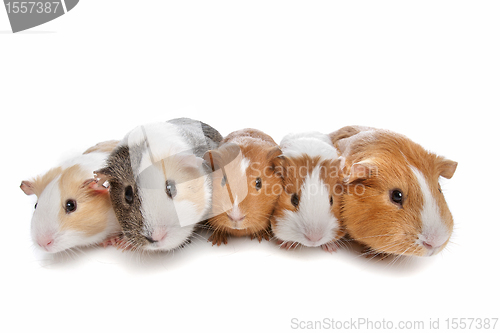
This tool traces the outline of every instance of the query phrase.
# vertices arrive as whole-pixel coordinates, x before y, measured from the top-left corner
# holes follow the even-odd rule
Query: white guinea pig
[[[35,245],[44,251],[51,253],[60,252],[78,246],[84,246],[101,243],[121,231],[111,205],[108,190],[98,185],[93,176],[93,171],[103,166],[110,152],[116,145],[118,141],[109,141],[97,145],[89,149],[81,155],[66,161],[61,165],[50,170],[46,173],[35,178],[21,183],[21,188],[26,195],[37,195],[37,201],[31,224],[31,234]]]
[[[283,176],[283,190],[278,200],[277,205],[271,218],[272,231],[283,247],[292,248],[300,244],[309,247],[321,247],[324,251],[333,252],[338,248],[337,242],[345,233],[339,221],[339,197],[342,191],[338,187],[340,161],[337,152],[327,135],[316,132],[307,132],[309,133],[291,134],[284,137],[280,144],[283,155],[279,156],[276,169]]]

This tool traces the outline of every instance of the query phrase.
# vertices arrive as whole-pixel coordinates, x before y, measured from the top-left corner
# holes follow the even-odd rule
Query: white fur
[[[278,238],[286,242],[297,242],[309,247],[316,247],[332,241],[335,237],[340,226],[338,221],[331,212],[330,208],[330,195],[327,187],[320,178],[320,168],[316,167],[311,174],[306,177],[301,188],[301,195],[297,212],[291,211],[286,211],[284,216],[276,219],[276,226],[273,230]]]
[[[37,203],[37,208],[34,212],[31,223],[31,232],[33,241],[37,247],[47,252],[53,253],[63,251],[73,247],[90,245],[102,242],[110,235],[119,231],[119,224],[113,211],[110,207],[106,228],[103,232],[90,236],[80,231],[68,229],[62,230],[59,215],[64,208],[61,203],[67,198],[61,198],[61,192],[59,187],[60,175],[50,182],[38,198]],[[87,174],[81,180],[81,184],[87,179],[93,178],[93,171],[101,168],[105,163],[108,153],[94,152],[69,159],[61,164],[62,170],[78,164]],[[47,240],[53,240],[49,246],[45,244]]]
[[[450,231],[444,223],[436,200],[433,196],[426,180],[421,171],[411,165],[410,167],[418,181],[424,200],[423,207],[421,211],[422,231],[417,242],[418,245],[422,245],[424,241],[433,245],[433,249],[428,250],[428,256],[438,253],[444,243],[445,244],[451,235]]]
[[[307,132],[303,133],[294,133],[286,135],[281,141],[280,146],[284,155],[290,157],[297,157],[306,154],[310,156],[320,156],[325,159],[337,159],[338,155],[337,151],[333,145],[328,135],[317,132]]]
[[[240,163],[240,170],[243,176],[246,177],[246,171],[248,168],[250,164],[250,160],[247,158],[243,158]]]

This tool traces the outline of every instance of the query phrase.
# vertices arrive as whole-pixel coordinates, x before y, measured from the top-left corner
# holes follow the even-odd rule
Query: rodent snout
[[[39,246],[43,249],[49,253],[54,244],[54,237],[50,235],[45,235],[43,236],[39,236],[36,241]]]
[[[151,243],[156,243],[161,241],[165,239],[166,238],[168,233],[166,229],[160,228],[155,230],[149,235],[145,236],[146,239]]]

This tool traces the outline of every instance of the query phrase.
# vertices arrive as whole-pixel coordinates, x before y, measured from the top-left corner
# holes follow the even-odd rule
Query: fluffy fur
[[[119,232],[119,226],[113,211],[107,190],[98,187],[93,178],[93,170],[103,166],[108,155],[109,147],[116,146],[117,141],[109,141],[92,147],[82,155],[64,162],[61,166],[54,168],[30,181],[23,181],[20,188],[28,195],[36,194],[37,198],[37,204],[33,216],[31,225],[32,237],[35,244],[44,251],[53,253],[63,251],[78,246],[92,245],[103,242],[106,238],[111,237]],[[76,209],[70,213],[66,211],[65,206],[69,199],[76,203]]]
[[[388,131],[364,127],[356,127],[350,126],[330,134],[333,143],[345,159],[344,180],[344,189],[341,206],[341,217],[348,233],[354,239],[367,246],[372,253],[425,256],[436,254],[446,246],[453,229],[453,219],[439,185],[439,177],[451,178],[456,170],[457,163],[427,151],[404,136]],[[403,194],[401,204],[391,200],[391,194],[396,189]]]
[[[202,158],[207,150],[217,148],[222,138],[218,132],[208,125],[198,121],[185,118],[181,118],[162,123],[157,123],[140,126],[128,133],[116,149],[112,152],[105,168],[96,172],[101,182],[108,180],[110,186],[111,200],[119,222],[122,228],[122,235],[118,244],[124,248],[157,251],[167,251],[180,247],[186,243],[194,232],[195,224],[205,219],[210,208],[211,198],[211,180],[208,174],[209,168]],[[169,186],[175,189],[175,195],[171,196],[167,193]]]
[[[344,234],[343,228],[339,222],[339,197],[341,193],[338,174],[341,162],[335,149],[329,141],[328,136],[315,132],[292,134],[284,137],[281,144],[283,155],[278,158],[280,173],[283,178],[283,189],[271,220],[273,232],[283,247],[290,248],[300,245],[312,247],[320,247],[329,252],[335,251],[337,247],[336,243]]]
[[[220,148],[208,154],[213,167],[213,194],[212,217],[207,221],[212,233],[209,239],[214,245],[227,244],[227,236],[249,236],[253,238],[270,240],[270,223],[269,219],[272,213],[281,188],[281,179],[274,174],[273,162],[275,157],[281,154],[278,146],[270,136],[258,130],[252,129],[245,129],[233,132],[224,139]]]

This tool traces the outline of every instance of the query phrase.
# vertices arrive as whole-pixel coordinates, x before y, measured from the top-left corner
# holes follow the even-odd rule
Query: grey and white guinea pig
[[[197,223],[203,221],[211,206],[211,189],[210,168],[202,158],[209,149],[216,149],[222,137],[215,129],[202,122],[186,118],[180,118],[164,122],[154,123],[140,126],[130,131],[111,154],[105,167],[95,172],[100,181],[109,183],[112,204],[122,229],[122,238],[119,243],[121,247],[133,250],[160,251],[168,251],[182,246],[189,241]]]
[[[213,182],[212,217],[207,220],[212,233],[208,240],[214,245],[227,244],[227,236],[249,236],[253,238],[269,240],[271,235],[270,224],[270,217],[272,213],[281,189],[281,180],[274,172],[273,162],[275,157],[281,154],[279,147],[272,137],[259,130],[248,128],[232,132],[225,137],[219,149],[209,151],[206,158],[213,166],[212,178]]]
[[[272,230],[281,247],[289,249],[301,245],[309,247],[319,247],[328,252],[336,251],[338,247],[338,240],[343,237],[345,233],[340,221],[340,207],[339,170],[341,161],[336,150],[327,135],[317,132],[309,132],[305,133],[291,134],[284,137],[280,144],[283,155],[277,158],[281,161],[276,163],[280,167],[283,180],[283,190],[279,198],[271,220]]]
[[[103,243],[107,238],[115,236],[121,231],[112,208],[108,190],[98,185],[93,176],[93,171],[103,166],[112,149],[117,145],[118,141],[109,141],[98,144],[89,149],[81,155],[66,161],[61,165],[50,170],[46,173],[31,180],[22,181],[21,188],[26,195],[37,195],[37,201],[31,223],[31,233],[34,244],[44,251],[51,253],[61,252],[74,247]]]
[[[402,135],[385,130],[358,126],[348,126],[330,134],[331,140],[345,159],[341,216],[347,232],[351,238],[366,246],[368,254],[430,256],[440,252],[447,245],[453,230],[453,218],[441,190],[439,181],[440,177],[451,178],[456,171],[457,163],[427,151],[419,145]]]

